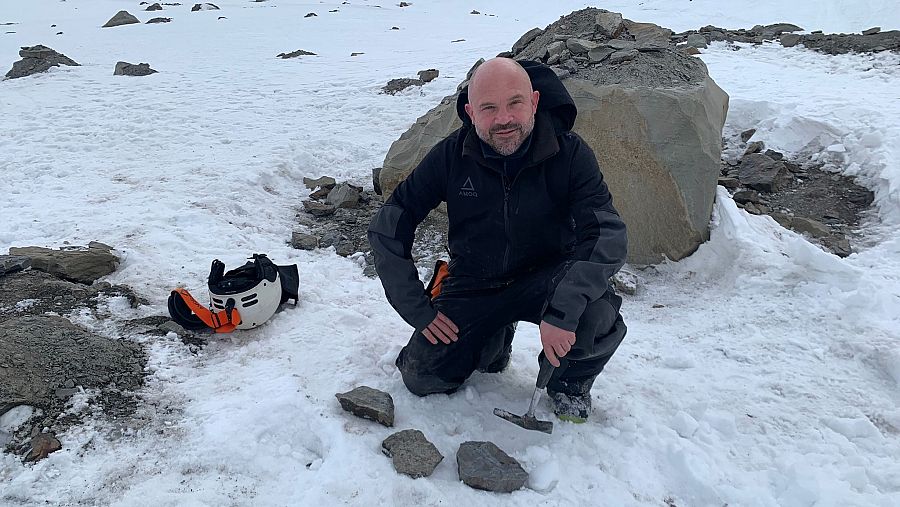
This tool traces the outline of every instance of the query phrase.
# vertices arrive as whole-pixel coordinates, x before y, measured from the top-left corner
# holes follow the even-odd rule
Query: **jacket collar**
[[[524,156],[524,168],[537,165],[553,156],[559,152],[559,146],[551,117],[547,113],[540,111],[535,115],[535,126],[531,136],[531,145],[529,150]],[[462,157],[471,157],[480,164],[499,171],[502,167],[504,157],[496,158],[485,158],[480,140],[473,125],[470,125],[463,143],[462,152]]]

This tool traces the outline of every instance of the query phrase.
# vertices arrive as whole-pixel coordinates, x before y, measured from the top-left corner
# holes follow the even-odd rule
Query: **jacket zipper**
[[[504,225],[506,240],[504,257],[503,258],[503,272],[506,273],[509,268],[509,261],[511,237],[509,226],[509,201],[510,187],[506,173],[506,162],[504,162],[503,172],[501,173],[504,196]]]

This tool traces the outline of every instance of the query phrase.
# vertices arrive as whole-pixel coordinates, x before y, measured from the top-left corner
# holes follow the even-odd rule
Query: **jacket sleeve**
[[[416,228],[433,209],[445,199],[448,158],[444,155],[449,152],[445,141],[433,148],[407,178],[396,187],[391,196],[374,217],[368,229],[367,236],[374,255],[376,271],[381,279],[388,302],[409,325],[420,331],[433,321],[437,314],[425,292],[424,285],[420,280],[411,253]]]
[[[627,239],[625,225],[612,203],[612,198],[598,166],[595,155],[587,144],[575,134],[570,134],[576,144],[570,163],[569,200],[570,212],[575,224],[576,246],[574,256],[562,265],[553,278],[554,287],[551,291],[543,318],[546,322],[574,333],[587,304],[601,297],[608,289],[608,279],[624,265],[627,252]]]

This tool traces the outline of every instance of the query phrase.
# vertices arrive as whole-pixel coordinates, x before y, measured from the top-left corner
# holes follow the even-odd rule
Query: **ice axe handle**
[[[553,374],[555,367],[551,364],[549,362],[545,356],[541,355],[539,362],[539,371],[536,384],[536,389],[544,389],[548,384]]]

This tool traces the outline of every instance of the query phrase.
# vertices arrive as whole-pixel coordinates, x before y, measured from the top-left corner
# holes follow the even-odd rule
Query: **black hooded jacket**
[[[406,179],[399,185],[373,219],[367,234],[375,256],[375,265],[389,301],[405,321],[421,332],[438,314],[427,297],[411,257],[415,228],[440,202],[446,202],[449,225],[450,274],[455,286],[478,288],[501,287],[517,276],[553,264],[560,266],[550,291],[544,321],[573,332],[586,305],[605,294],[608,280],[625,262],[627,243],[625,225],[618,216],[592,150],[577,134],[571,132],[577,112],[573,100],[552,70],[541,64],[519,61],[528,72],[534,89],[540,92],[534,128],[527,151],[520,158],[487,156],[464,108],[468,100],[466,88],[459,95],[456,111],[465,124],[436,145]],[[517,171],[508,171],[506,165],[515,162]]]

